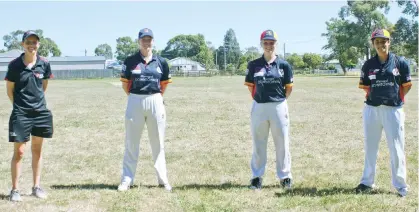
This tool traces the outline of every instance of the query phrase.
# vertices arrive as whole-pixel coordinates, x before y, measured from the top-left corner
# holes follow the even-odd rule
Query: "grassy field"
[[[275,175],[274,145],[270,137],[268,145],[268,163],[264,181],[264,187],[260,192],[247,189],[251,175],[249,164],[252,150],[250,128],[250,116],[251,98],[247,89],[243,84],[244,77],[215,77],[211,78],[175,78],[165,94],[167,118],[166,154],[169,179],[174,189],[170,194],[157,186],[147,134],[144,130],[136,179],[137,186],[125,193],[118,193],[116,189],[120,179],[124,144],[124,116],[127,98],[120,87],[117,79],[97,80],[51,81],[47,93],[48,107],[53,111],[55,132],[54,138],[47,140],[44,146],[44,167],[40,183],[50,195],[46,201],[29,196],[32,182],[30,149],[27,145],[23,165],[23,172],[20,180],[24,201],[18,204],[6,201],[11,187],[10,176],[10,160],[12,156],[12,145],[7,142],[7,130],[11,106],[4,91],[0,103],[0,114],[1,122],[0,137],[3,142],[0,149],[0,211],[198,211],[417,211],[418,187],[418,84],[416,79],[413,90],[407,95],[406,114],[406,151],[410,192],[406,198],[399,198],[391,185],[389,154],[383,133],[378,160],[376,184],[381,188],[375,194],[356,195],[353,188],[358,185],[363,170],[363,140],[362,113],[364,92],[357,88],[358,77],[296,77],[294,90],[289,101],[291,128],[292,171],[294,178],[294,190],[287,192],[281,189]]]

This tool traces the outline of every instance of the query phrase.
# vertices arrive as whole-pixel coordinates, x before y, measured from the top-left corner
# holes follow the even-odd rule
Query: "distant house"
[[[168,61],[168,63],[170,67],[170,71],[173,72],[183,73],[186,72],[190,73],[197,72],[205,72],[205,66],[200,63],[187,58],[182,57],[178,57]]]
[[[46,59],[50,62],[51,68],[53,71],[62,70],[101,70],[105,69],[105,64],[106,58],[103,56],[70,56],[66,57],[50,57]],[[7,71],[7,67],[10,62],[17,57],[19,57],[23,52],[20,50],[12,50],[4,53],[0,53],[0,71]]]

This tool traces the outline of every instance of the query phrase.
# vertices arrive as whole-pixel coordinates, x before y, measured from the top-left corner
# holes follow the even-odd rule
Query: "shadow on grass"
[[[0,200],[9,200],[10,195],[8,195],[0,194]]]
[[[320,197],[325,196],[329,196],[343,194],[355,194],[359,195],[366,194],[370,195],[379,194],[391,194],[391,192],[386,191],[378,189],[375,190],[367,193],[358,194],[356,193],[354,188],[341,188],[335,187],[322,189],[318,189],[314,187],[309,187],[311,188],[294,188],[291,190],[287,190],[283,192],[274,194],[278,197],[289,196],[316,196]]]
[[[339,76],[324,76],[327,78],[360,78],[360,76],[346,75],[348,76],[341,75]]]
[[[119,185],[111,184],[73,184],[69,185],[55,185],[49,186],[53,189],[62,190],[107,190],[105,189],[112,190],[117,190],[118,186]],[[134,185],[130,187],[133,188],[139,187],[136,185]]]
[[[174,189],[179,190],[190,190],[194,189],[199,190],[203,189],[208,190],[219,190],[238,189],[249,189],[249,185],[238,184],[228,183],[224,183],[222,184],[192,184],[184,185],[173,187]],[[280,187],[277,185],[266,185],[268,186],[263,186],[262,189],[276,188]]]

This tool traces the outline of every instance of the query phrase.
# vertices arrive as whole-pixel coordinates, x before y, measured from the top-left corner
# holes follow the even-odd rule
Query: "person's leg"
[[[20,201],[22,200],[19,193],[19,178],[21,174],[21,164],[25,149],[26,143],[29,139],[30,135],[30,132],[32,128],[32,120],[27,117],[23,114],[19,114],[15,112],[12,112],[9,122],[9,142],[14,142],[14,147],[13,156],[11,162],[11,167],[12,189],[10,195],[10,201]]]
[[[24,154],[26,143],[27,142],[21,142],[19,143],[14,143],[14,152],[13,157],[11,162],[11,166],[12,184],[12,189],[15,190],[19,190],[18,181],[19,178],[21,174],[21,162]]]
[[[41,137],[36,136],[32,136],[31,144],[32,156],[32,162],[33,180],[32,195],[43,199],[47,197],[46,193],[40,186],[40,180],[42,165],[42,150],[43,138]]]
[[[31,146],[32,154],[32,162],[33,180],[32,195],[33,195],[39,198],[45,198],[48,196],[45,192],[40,186],[40,179],[42,167],[42,149],[44,138],[52,138],[53,134],[53,117],[51,111],[47,110],[46,111],[42,111],[33,116],[33,121],[34,125],[31,132],[32,137],[31,142],[32,142]]]
[[[265,113],[266,108],[266,104],[261,104],[254,102],[252,107],[251,116],[251,129],[253,144],[253,151],[251,160],[252,182],[252,187],[261,188],[261,179],[265,172],[266,165],[267,159],[267,144],[269,133],[269,124],[268,119]]]
[[[292,179],[291,168],[291,160],[289,132],[289,125],[290,125],[288,109],[287,102],[285,101],[275,106],[277,107],[271,109],[272,114],[270,118],[271,125],[270,126],[275,146],[276,154],[276,162],[277,176],[281,181],[285,179]]]
[[[362,186],[357,190],[365,190],[362,188],[372,188],[374,185],[376,170],[376,163],[378,152],[379,146],[379,142],[381,138],[382,130],[382,123],[381,119],[379,115],[379,107],[375,107],[366,105],[363,111],[364,135],[364,142],[365,154],[364,169],[362,178],[359,186]]]
[[[402,197],[407,195],[406,170],[406,162],[404,148],[405,141],[404,130],[405,114],[402,108],[393,108],[387,107],[383,112],[383,124],[391,159],[392,181],[393,186],[394,186]]]
[[[163,100],[161,95],[154,95],[149,97],[150,98],[146,101],[150,101],[151,109],[148,111],[146,121],[152,154],[152,158],[154,162],[154,165],[159,185],[167,186],[166,190],[171,190],[168,180],[164,146],[165,133],[166,121],[166,115],[165,108],[163,104]]]
[[[140,141],[142,133],[144,127],[145,119],[143,111],[142,99],[138,96],[130,94],[128,98],[128,103],[126,111],[125,120],[125,149],[123,161],[123,171],[121,179],[121,186],[117,189],[122,191],[128,189],[130,185],[133,185],[135,175],[138,161],[139,153],[139,149]]]

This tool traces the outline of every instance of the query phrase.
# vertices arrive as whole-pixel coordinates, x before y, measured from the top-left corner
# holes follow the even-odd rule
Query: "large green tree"
[[[43,35],[43,30],[39,29],[33,31],[36,32],[40,38],[40,47],[38,50],[38,54],[45,57],[54,56],[61,56],[61,52],[57,44],[50,38]],[[8,51],[15,49],[23,50],[23,48],[21,45],[22,37],[25,32],[26,31],[21,30],[17,30],[3,36],[4,44],[4,45]]]
[[[302,59],[306,65],[306,66],[312,70],[318,68],[320,64],[321,66],[322,60],[322,59],[321,55],[313,53],[305,53],[302,58]]]
[[[137,39],[136,40],[132,40],[132,38],[127,36],[123,37],[121,37],[116,40],[117,44],[116,45],[116,52],[115,52],[117,60],[123,61],[129,56],[139,51],[139,49]]]
[[[398,5],[403,8],[403,13],[406,15],[411,17],[411,21],[406,17],[400,17],[399,19],[391,30],[392,43],[391,44],[391,51],[392,51],[399,55],[405,56],[405,57],[414,59],[417,64],[418,58],[418,19],[417,21],[418,13],[418,9],[416,4],[414,2],[416,1],[398,1]]]
[[[346,41],[350,44],[346,46],[352,46],[365,55],[368,60],[371,54],[371,47],[370,36],[373,31],[377,28],[391,28],[391,23],[387,19],[385,15],[390,9],[388,0],[382,0],[380,1],[347,1],[347,5],[342,7],[339,13],[340,19],[349,23],[345,27],[349,28],[350,35],[350,39]]]
[[[209,46],[212,44],[205,42],[205,38],[202,34],[192,35],[183,35],[183,34],[174,37],[167,42],[167,46],[165,48],[161,53],[162,56],[171,59],[178,57],[187,57],[198,62],[202,64],[208,68],[212,68],[214,65],[214,58],[213,53]]]
[[[356,43],[351,39],[352,33],[355,33],[356,23],[350,23],[349,21],[335,18],[332,18],[330,21],[326,22],[327,28],[327,33],[324,33],[321,35],[327,37],[328,42],[323,48],[331,51],[328,59],[333,59],[333,58],[338,60],[344,74],[346,75],[347,71],[347,68],[353,66],[362,56],[362,52],[356,47]]]
[[[305,67],[305,64],[302,57],[299,55],[295,53],[292,54],[287,57],[287,62],[291,64],[290,65],[294,68],[292,69],[300,69]]]
[[[98,56],[103,56],[107,59],[112,59],[113,57],[112,49],[111,46],[105,43],[106,44],[101,44],[96,47],[95,50],[95,55]]]
[[[217,58],[220,69],[224,70],[224,65],[227,64],[231,64],[236,67],[236,70],[239,66],[240,58],[242,54],[240,48],[240,46],[237,40],[234,30],[230,28],[231,29],[228,29],[224,37],[223,45],[218,48],[218,53],[217,51],[218,58]]]

